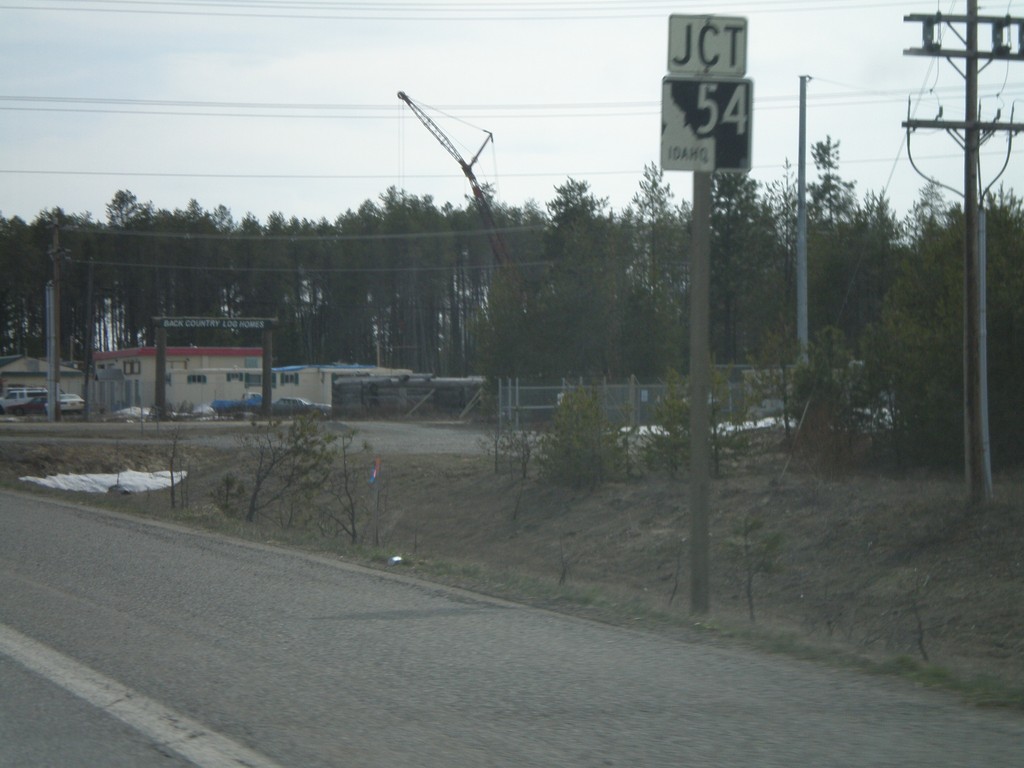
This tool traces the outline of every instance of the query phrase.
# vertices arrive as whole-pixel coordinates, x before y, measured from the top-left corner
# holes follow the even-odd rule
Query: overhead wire
[[[398,105],[378,104],[248,102],[111,98],[0,94],[0,102],[11,104],[26,104],[30,106],[12,107],[0,106],[0,110],[37,111],[89,111],[119,114],[135,112],[140,114],[198,116],[280,117],[336,119],[391,119],[402,110]],[[660,101],[641,101],[520,103],[458,104],[431,106],[433,110],[480,130],[471,119],[552,118],[608,116],[647,116],[660,107]],[[901,101],[907,93],[901,89],[870,89],[821,78],[825,82],[847,90],[814,95],[816,106],[857,106]],[[755,109],[795,109],[797,98],[791,94],[759,95]],[[1003,81],[997,92],[1018,89],[1024,92],[1024,83]],[[930,91],[954,91],[955,86]],[[54,108],[35,105],[63,105]],[[108,107],[129,107],[125,111]]]
[[[85,170],[0,168],[0,174],[23,175],[42,175],[146,178],[288,180],[329,181],[393,179],[395,174],[312,174],[290,173],[240,173],[180,172],[146,171],[101,171]],[[633,175],[639,173],[636,168],[600,170],[577,169],[570,171],[518,172],[503,172],[504,178],[562,178],[567,177]],[[464,178],[460,172],[454,170],[446,173],[409,173],[405,170],[400,174],[403,179],[445,179]],[[889,157],[843,159],[844,165],[859,165],[891,162]],[[945,160],[959,156],[950,154],[930,154],[919,159]],[[754,164],[751,170],[761,170],[777,167],[773,164]]]
[[[681,10],[676,0],[637,2],[629,0],[562,0],[558,2],[434,3],[387,2],[258,2],[254,0],[243,2],[204,2],[180,0],[57,0],[44,6],[9,3],[0,4],[0,10],[16,10],[116,14],[333,20],[448,21],[478,21],[649,18]],[[719,0],[715,12],[742,10],[745,14],[856,10],[890,6],[889,2],[856,0]],[[907,0],[906,7],[925,4]]]
[[[451,273],[457,271],[479,272],[490,271],[495,268],[491,265],[477,265],[452,264],[448,265],[421,265],[397,267],[325,267],[304,265],[300,268],[307,274],[396,274],[434,272]],[[97,259],[88,262],[93,265],[140,269],[176,270],[181,271],[267,273],[287,274],[296,272],[296,267],[223,266],[207,264],[190,264],[150,263],[104,260]],[[521,268],[550,266],[555,262],[547,261],[536,261],[518,264]]]
[[[72,225],[62,227],[62,233],[91,235],[100,238],[128,238],[236,243],[249,242],[304,244],[317,243],[347,243],[427,240],[490,237],[491,230],[440,231],[391,233],[286,234],[268,233],[222,232],[208,233],[118,229],[113,227]],[[466,264],[339,267],[329,267],[305,264],[300,268],[308,274],[387,274],[421,272],[484,271],[494,270],[494,265],[487,264],[471,265]],[[165,261],[150,263],[124,260],[94,259],[89,262],[96,265],[127,268],[219,272],[293,273],[296,269],[294,265],[286,267],[234,266],[205,263],[199,264],[169,263]],[[502,234],[515,234],[540,231],[545,227],[540,224],[497,228]],[[550,266],[551,262],[546,260],[519,263],[522,268]]]
[[[266,232],[262,233],[228,232],[186,232],[122,229],[114,227],[73,225],[61,227],[63,232],[143,239],[177,239],[191,241],[211,241],[234,242],[254,241],[265,242],[371,242],[438,239],[468,237],[486,238],[494,231],[504,234],[514,234],[540,231],[544,229],[544,224],[499,227],[495,230],[474,230],[383,233],[343,233],[308,235],[282,234]]]
[[[306,13],[386,13],[408,19],[419,13],[455,14],[468,12],[492,17],[511,12],[527,14],[522,18],[550,18],[549,13],[573,14],[573,18],[591,18],[591,12],[631,15],[681,10],[677,1],[641,2],[634,0],[577,0],[518,2],[356,2],[309,0],[288,3],[281,0],[214,0],[210,2],[191,0],[58,0],[39,4],[0,3],[0,9],[70,11],[173,12],[200,16],[215,7],[236,15],[265,16],[267,11],[283,11],[275,16],[306,18]],[[0,95],[0,111],[74,112],[81,114],[133,114],[137,115],[258,119],[331,120],[394,119],[396,106],[369,104],[251,102],[101,98]],[[452,119],[473,125],[470,119],[503,120],[574,119],[651,117],[660,111],[660,103],[651,101],[628,102],[526,103],[442,105],[434,108]],[[732,6],[741,6],[747,14],[820,10],[843,11],[886,6],[890,4],[860,0],[819,0],[812,2],[789,0],[750,0],[743,2],[720,0],[718,8],[725,12]],[[394,178],[394,174],[350,174],[140,173],[41,171],[29,169],[0,169],[0,173],[58,173],[74,175],[110,175],[203,178],[357,179]],[[855,93],[818,94],[811,108],[857,107],[891,102],[905,92],[857,89]],[[793,109],[796,101],[791,95],[761,95],[755,107],[755,111]],[[405,125],[399,118],[399,167],[402,180],[406,178],[404,149]],[[637,169],[576,172],[581,175],[610,175],[637,174]],[[511,173],[508,177],[560,177],[566,173]],[[409,178],[457,178],[455,170],[449,174],[418,174]],[[845,160],[849,163],[880,162],[876,159]],[[1004,89],[1024,86],[1004,82]],[[885,187],[893,178],[898,155]],[[928,5],[924,2],[907,2],[907,6]]]

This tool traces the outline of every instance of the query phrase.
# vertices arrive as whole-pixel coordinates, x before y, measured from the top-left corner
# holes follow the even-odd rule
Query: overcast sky
[[[502,204],[548,203],[568,177],[584,180],[617,211],[629,204],[648,164],[660,162],[661,80],[667,71],[669,15],[708,14],[745,17],[748,24],[747,76],[754,81],[753,177],[768,183],[782,178],[786,162],[796,167],[799,77],[808,74],[808,139],[812,143],[830,136],[840,143],[841,176],[856,183],[857,196],[884,192],[900,215],[909,211],[925,181],[910,166],[902,120],[963,117],[964,80],[946,59],[903,55],[904,49],[921,45],[921,25],[902,20],[909,13],[966,14],[965,0],[718,0],[696,3],[685,0],[491,0],[362,0],[191,0],[0,0],[0,214],[31,219],[53,206],[105,220],[105,205],[123,188],[163,209],[185,208],[193,197],[207,211],[225,205],[239,221],[246,213],[328,220],[379,196],[390,186],[461,206],[471,192],[457,164],[395,95],[401,89],[430,112],[468,160],[492,131],[494,138],[474,165],[480,179],[493,185]],[[990,65],[981,75],[982,118],[1009,121],[1024,89],[1024,62]],[[940,131],[914,133],[909,147],[921,168],[955,189],[963,187],[962,152],[952,137]],[[1006,160],[1007,136],[999,133],[986,144],[981,177],[988,184]],[[1024,157],[1011,156],[1002,183],[1024,193]],[[983,2],[981,14],[1024,16],[1024,2]],[[691,173],[665,173],[678,199],[690,199]],[[948,30],[946,48],[964,48]]]

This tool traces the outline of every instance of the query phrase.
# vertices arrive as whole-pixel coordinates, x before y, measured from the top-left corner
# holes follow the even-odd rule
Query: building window
[[[288,384],[299,385],[299,373],[281,373],[281,384],[284,385]]]
[[[227,382],[240,382],[244,381],[244,374],[241,372],[230,372],[226,374],[226,378]]]
[[[244,368],[262,368],[262,359],[257,357],[245,357],[244,360]]]
[[[137,360],[127,360],[122,363],[123,370],[125,375],[138,375],[141,371],[141,362]]]
[[[252,373],[246,373],[244,376],[244,380],[245,386],[262,386],[262,374]]]
[[[207,384],[207,376],[204,374],[189,374],[187,377],[187,384]]]

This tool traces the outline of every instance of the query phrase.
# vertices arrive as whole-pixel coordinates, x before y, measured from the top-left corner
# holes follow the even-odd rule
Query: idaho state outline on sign
[[[688,170],[700,172],[746,172],[751,168],[750,147],[752,84],[749,80],[727,78],[717,79],[701,79],[668,77],[663,81],[662,144],[662,168],[668,170]],[[741,101],[744,119],[741,124],[722,118],[728,106],[737,95]],[[702,107],[698,105],[699,86],[710,84],[715,88],[709,95],[717,110],[717,115],[712,115],[713,109],[710,105]],[[705,130],[714,116],[716,122],[709,130]],[[743,92],[737,94],[737,88],[744,88]]]

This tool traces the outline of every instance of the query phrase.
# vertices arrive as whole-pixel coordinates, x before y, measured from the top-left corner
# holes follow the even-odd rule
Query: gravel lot
[[[30,439],[34,442],[84,441],[101,443],[116,440],[122,444],[145,443],[172,439],[176,432],[182,440],[198,445],[221,448],[233,448],[238,435],[251,428],[248,421],[214,421],[143,423],[67,421],[57,424],[0,416],[0,442],[16,442]],[[375,451],[391,453],[475,454],[482,451],[482,442],[490,439],[489,429],[485,426],[455,422],[379,422],[363,421],[341,422],[328,422],[328,429],[340,431],[346,429],[355,430],[360,447],[365,442]]]

